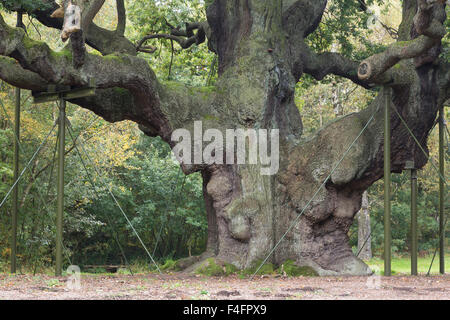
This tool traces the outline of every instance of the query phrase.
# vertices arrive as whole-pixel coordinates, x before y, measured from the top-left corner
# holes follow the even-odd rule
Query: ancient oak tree
[[[44,43],[30,39],[22,29],[9,26],[0,15],[0,78],[14,86],[34,91],[45,91],[48,85],[79,87],[88,85],[90,79],[96,79],[97,96],[70,101],[96,113],[108,121],[133,120],[148,136],[159,136],[172,146],[171,135],[178,128],[193,130],[195,121],[203,121],[203,129],[263,128],[280,130],[280,169],[273,177],[260,175],[260,165],[183,165],[184,173],[201,172],[203,176],[205,200],[209,225],[207,251],[202,255],[184,263],[197,265],[211,256],[219,263],[230,263],[239,268],[252,267],[267,256],[338,162],[342,155],[374,113],[374,118],[343,161],[270,257],[269,262],[280,264],[289,259],[298,265],[311,267],[320,274],[369,274],[369,268],[352,254],[347,233],[360,206],[363,192],[383,175],[383,107],[386,91],[392,92],[392,103],[406,120],[424,147],[440,106],[450,97],[448,64],[440,58],[441,40],[447,33],[443,25],[446,18],[444,1],[429,0],[403,0],[403,20],[398,31],[398,40],[382,52],[360,61],[353,61],[336,52],[315,52],[304,39],[317,30],[327,5],[327,0],[223,0],[205,1],[207,21],[189,23],[166,34],[150,34],[135,45],[125,37],[126,15],[124,0],[117,0],[118,29],[111,31],[98,26],[92,21],[105,1],[82,1],[80,30],[69,35],[70,43],[62,52],[54,52]],[[377,85],[384,87],[371,105],[361,112],[348,115],[328,125],[311,137],[304,137],[300,114],[294,102],[295,86],[306,73],[319,80],[330,74],[346,78],[369,90]],[[138,53],[154,51],[149,39],[170,39],[184,48],[205,43],[218,56],[219,76],[214,88],[189,88],[181,84],[164,84],[157,79],[151,67]],[[401,173],[407,160],[413,160],[421,168],[427,160],[392,110],[392,171]],[[41,0],[46,5],[39,7],[10,6],[11,1],[1,0],[11,10],[31,14],[49,28],[63,29],[63,16],[57,2]],[[99,51],[104,56],[89,54],[83,49],[85,44]],[[63,7],[67,9],[69,1],[63,1]]]

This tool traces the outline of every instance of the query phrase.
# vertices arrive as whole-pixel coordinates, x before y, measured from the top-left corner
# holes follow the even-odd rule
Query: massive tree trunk
[[[437,58],[442,33],[440,28],[445,17],[444,5],[438,2],[425,11],[431,19],[420,28],[416,27],[413,17],[423,18],[415,0],[404,0],[404,18],[400,32],[400,42],[390,47],[383,53],[366,59],[357,72],[360,64],[335,53],[315,54],[305,43],[304,39],[317,28],[328,1],[322,0],[281,1],[277,0],[215,0],[207,9],[208,22],[191,27],[199,33],[186,32],[192,41],[181,41],[178,34],[160,36],[174,40],[185,46],[201,42],[206,33],[210,48],[219,56],[219,78],[215,88],[198,89],[172,83],[160,84],[145,61],[137,57],[121,31],[108,32],[91,25],[85,41],[107,56],[101,57],[87,54],[83,66],[73,67],[70,53],[54,54],[45,44],[31,41],[21,30],[10,27],[0,20],[0,55],[0,77],[13,85],[37,91],[44,90],[49,83],[76,86],[85,86],[89,78],[95,78],[99,89],[96,97],[71,101],[113,122],[128,119],[137,122],[145,133],[151,136],[159,135],[173,147],[170,135],[177,129],[184,128],[194,133],[194,121],[202,121],[203,131],[210,129],[263,128],[280,130],[280,167],[275,175],[261,175],[261,165],[181,165],[186,174],[202,171],[208,220],[208,250],[201,258],[212,257],[240,268],[252,267],[269,256],[268,261],[278,264],[290,259],[300,266],[310,266],[322,275],[352,274],[365,275],[371,272],[363,262],[354,256],[348,242],[348,231],[361,205],[361,197],[365,190],[383,176],[383,109],[387,94],[392,91],[392,102],[424,146],[440,105],[449,97],[449,83],[448,66]],[[328,74],[343,76],[366,88],[376,84],[385,86],[370,106],[363,111],[342,117],[309,137],[302,135],[302,121],[294,100],[295,85],[305,72],[319,79]],[[402,125],[396,113],[392,110],[392,170],[399,173],[404,169],[406,160],[414,159],[418,167],[425,165],[426,159]],[[59,22],[48,18],[48,12],[34,12],[41,22],[51,27],[60,27]],[[342,156],[353,143],[348,155],[342,160]],[[104,41],[97,40],[100,35],[104,36]],[[135,49],[148,50],[140,45]]]

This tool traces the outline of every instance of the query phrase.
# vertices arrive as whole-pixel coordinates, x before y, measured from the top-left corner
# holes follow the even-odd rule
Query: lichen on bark
[[[280,130],[280,166],[277,174],[268,177],[260,174],[261,165],[182,165],[186,174],[198,171],[202,172],[208,223],[207,251],[201,256],[187,259],[179,264],[191,272],[203,267],[207,272],[220,271],[217,262],[241,269],[253,268],[267,257],[274,270],[288,261],[298,267],[313,268],[319,275],[370,274],[370,270],[351,250],[347,233],[361,205],[362,194],[372,184],[383,176],[383,109],[387,87],[392,91],[392,104],[403,116],[424,147],[439,108],[449,97],[449,67],[435,55],[440,47],[439,26],[445,5],[437,1],[431,11],[430,25],[417,28],[413,19],[418,11],[417,0],[403,0],[404,14],[398,43],[379,55],[370,57],[364,61],[372,69],[369,77],[358,77],[359,61],[353,61],[337,53],[317,53],[306,45],[305,38],[317,29],[328,1],[296,0],[285,1],[249,0],[240,1],[216,0],[207,5],[207,22],[201,23],[208,38],[208,47],[219,56],[219,78],[214,88],[195,88],[171,82],[160,82],[146,61],[136,56],[136,47],[123,36],[123,29],[112,31],[104,30],[92,23],[86,35],[86,43],[100,51],[104,56],[87,54],[81,68],[73,68],[69,52],[55,53],[44,44],[31,41],[21,30],[7,26],[0,15],[0,78],[18,87],[41,91],[49,84],[66,85],[74,87],[86,85],[91,77],[95,80],[98,87],[96,96],[72,101],[112,122],[124,120],[134,120],[147,135],[160,136],[172,146],[171,135],[176,129],[184,128],[193,133],[195,121],[203,121],[203,129],[216,128],[220,130],[257,128]],[[374,101],[362,111],[339,118],[311,136],[304,136],[300,113],[294,102],[295,86],[305,72],[320,80],[329,74],[345,77],[366,88],[381,85],[385,86]],[[418,167],[425,166],[426,159],[402,126],[396,114],[392,110],[392,171],[401,173],[407,160],[414,159]],[[34,15],[48,27],[61,28],[61,20],[48,18],[52,10],[35,10]],[[340,163],[343,153],[355,142],[348,154]],[[340,164],[327,181],[328,175]],[[364,133],[355,140],[364,127]]]

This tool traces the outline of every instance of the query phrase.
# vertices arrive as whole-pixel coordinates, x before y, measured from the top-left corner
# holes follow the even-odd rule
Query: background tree
[[[171,132],[178,128],[192,129],[194,120],[203,120],[203,128],[278,128],[281,133],[281,164],[279,174],[269,177],[259,176],[259,166],[182,165],[185,173],[202,172],[208,224],[207,251],[192,261],[200,261],[213,255],[217,261],[231,263],[240,268],[252,266],[270,253],[275,244],[287,234],[270,258],[276,264],[292,258],[298,265],[309,265],[321,274],[366,274],[370,272],[366,265],[354,256],[348,242],[348,231],[360,206],[362,193],[383,175],[382,109],[387,91],[393,91],[392,105],[398,109],[424,146],[439,107],[448,99],[448,62],[439,56],[442,38],[447,34],[443,24],[446,18],[444,2],[403,1],[402,22],[398,30],[397,41],[385,48],[372,48],[367,55],[355,56],[348,38],[356,36],[369,17],[358,1],[233,1],[219,0],[206,3],[206,21],[196,21],[179,28],[171,24],[169,33],[147,34],[137,46],[124,37],[125,13],[123,1],[117,0],[118,23],[115,30],[111,31],[92,23],[83,32],[87,44],[99,52],[85,53],[82,65],[76,58],[80,53],[76,47],[68,46],[56,53],[44,43],[31,40],[23,31],[9,26],[0,17],[0,77],[10,84],[35,91],[44,91],[49,83],[76,87],[86,85],[89,78],[95,78],[99,93],[93,98],[79,99],[71,102],[93,111],[109,121],[133,120],[149,136],[159,136],[170,145]],[[295,102],[295,88],[305,73],[319,80],[330,74],[346,78],[366,89],[382,84],[386,88],[362,111],[340,118],[308,137],[304,133],[300,114]],[[218,56],[218,77],[214,88],[193,88],[185,85],[158,81],[146,60],[136,56],[138,52],[153,52],[154,47],[145,41],[165,38],[186,49],[208,40],[208,48]],[[414,159],[421,168],[427,161],[408,135],[393,111],[392,116],[392,167],[394,172],[403,171],[406,160]],[[51,9],[28,10],[45,26],[60,29],[62,21],[48,17],[56,8],[54,1],[44,1]],[[367,124],[367,128],[336,171],[332,170],[340,161],[343,152]],[[342,45],[335,48],[321,47],[324,39],[333,42],[330,34],[336,36]],[[337,21],[340,28],[333,33],[325,27]],[[86,12],[93,13],[96,1],[92,1]],[[311,202],[315,192],[321,184],[325,185]],[[299,223],[289,229],[300,213]],[[27,7],[16,8],[6,7],[12,10],[27,10]],[[331,18],[324,17],[324,12],[330,12]]]

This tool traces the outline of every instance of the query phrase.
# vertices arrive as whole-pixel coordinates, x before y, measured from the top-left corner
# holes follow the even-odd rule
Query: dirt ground
[[[214,300],[237,299],[242,300],[249,299],[262,300],[266,299],[277,300],[291,299],[304,300],[386,299],[441,299],[450,300],[450,275],[426,277],[399,276],[387,277],[339,277],[317,278],[302,277],[294,278],[272,277],[259,277],[252,280],[248,279],[241,279],[236,276],[217,278],[181,274],[167,275],[148,274],[144,275],[81,275],[80,283],[81,288],[77,290],[69,289],[67,277],[61,277],[57,278],[45,275],[12,275],[0,274],[0,300],[23,299],[42,300],[80,299],[103,300],[169,300],[173,299],[182,300]]]

